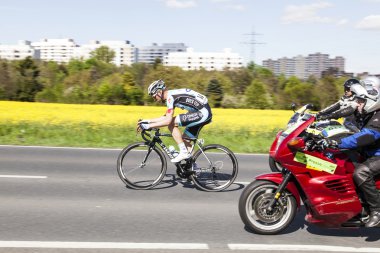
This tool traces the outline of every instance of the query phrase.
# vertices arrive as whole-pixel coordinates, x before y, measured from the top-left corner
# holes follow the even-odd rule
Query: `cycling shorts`
[[[181,114],[176,116],[175,123],[179,126],[186,126],[186,128],[184,132],[188,137],[192,138],[196,138],[198,135],[201,128],[205,125],[211,122],[212,118],[212,114],[210,106],[207,103],[201,110],[194,112],[189,112],[185,114]]]

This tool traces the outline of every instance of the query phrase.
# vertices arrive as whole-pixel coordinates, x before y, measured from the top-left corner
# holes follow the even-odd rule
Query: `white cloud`
[[[376,30],[380,31],[380,15],[371,15],[364,18],[360,21],[359,21],[355,27],[358,29],[369,30]]]
[[[191,8],[197,6],[197,3],[195,1],[189,0],[184,0],[186,1],[180,0],[165,0],[165,3],[167,7],[172,8]]]
[[[220,5],[220,8],[225,9],[239,11],[243,11],[247,8],[243,5],[241,4],[233,4],[232,2],[236,0],[209,0],[212,2],[216,4]]]
[[[320,9],[324,9],[332,6],[332,4],[328,2],[319,2],[315,3],[306,5],[290,5],[285,8],[285,12],[283,16],[282,15],[282,20],[284,24],[299,23],[328,23],[333,22],[331,18],[321,16],[317,13]]]
[[[338,20],[337,23],[338,26],[342,26],[347,24],[348,22],[348,20],[346,19],[340,19],[342,20]]]
[[[211,0],[211,2],[217,2],[215,3],[226,2],[230,2],[233,0]]]
[[[224,8],[226,9],[230,9],[238,11],[243,11],[245,10],[245,6],[243,5],[238,4],[234,5],[225,5]]]
[[[380,0],[363,0],[367,2],[380,3]]]

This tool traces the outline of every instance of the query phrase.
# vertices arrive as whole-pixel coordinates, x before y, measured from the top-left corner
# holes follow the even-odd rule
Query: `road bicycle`
[[[160,137],[172,137],[172,135],[167,133],[160,133],[160,129],[141,130],[141,135],[144,142],[139,142],[131,144],[122,150],[118,157],[117,164],[117,169],[120,179],[125,183],[127,187],[134,189],[150,189],[160,184],[166,175],[167,167],[167,161],[164,152],[172,160],[175,156],[174,152],[171,152]],[[203,145],[205,141],[202,139],[185,137],[184,139],[190,140],[192,144],[191,157],[178,163],[175,163],[177,175],[181,178],[190,180],[200,189],[206,191],[221,191],[229,187],[234,181],[238,172],[238,162],[233,152],[226,147],[216,144]]]

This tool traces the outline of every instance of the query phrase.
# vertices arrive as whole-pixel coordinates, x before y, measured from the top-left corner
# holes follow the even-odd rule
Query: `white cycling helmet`
[[[156,93],[160,90],[164,90],[166,87],[165,83],[163,83],[165,82],[161,80],[157,80],[153,82],[149,85],[148,90],[148,95],[152,96],[156,95]]]
[[[379,95],[380,89],[380,80],[378,77],[374,76],[368,76],[362,80],[363,85],[367,90],[369,94],[375,95]]]
[[[368,93],[366,89],[362,86],[358,84],[354,84],[356,85],[352,85],[351,88],[350,88],[356,98],[361,98],[359,99],[365,100],[365,105],[363,109],[364,109],[365,113],[370,113],[372,112],[380,109],[380,99],[376,95],[372,95]]]

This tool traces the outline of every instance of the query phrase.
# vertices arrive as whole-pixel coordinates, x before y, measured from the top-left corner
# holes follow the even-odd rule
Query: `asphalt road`
[[[304,221],[305,212],[302,207],[293,223],[283,234],[272,236],[257,235],[246,230],[238,215],[238,199],[244,186],[259,174],[269,172],[268,155],[237,155],[239,163],[239,174],[235,183],[227,191],[212,193],[198,190],[192,185],[176,180],[174,167],[170,165],[165,183],[152,190],[132,190],[125,187],[118,177],[116,170],[116,159],[120,150],[113,149],[84,149],[0,146],[0,252],[187,252],[242,252],[246,251],[285,252],[380,252],[380,229],[344,229],[334,230],[308,226]]]

